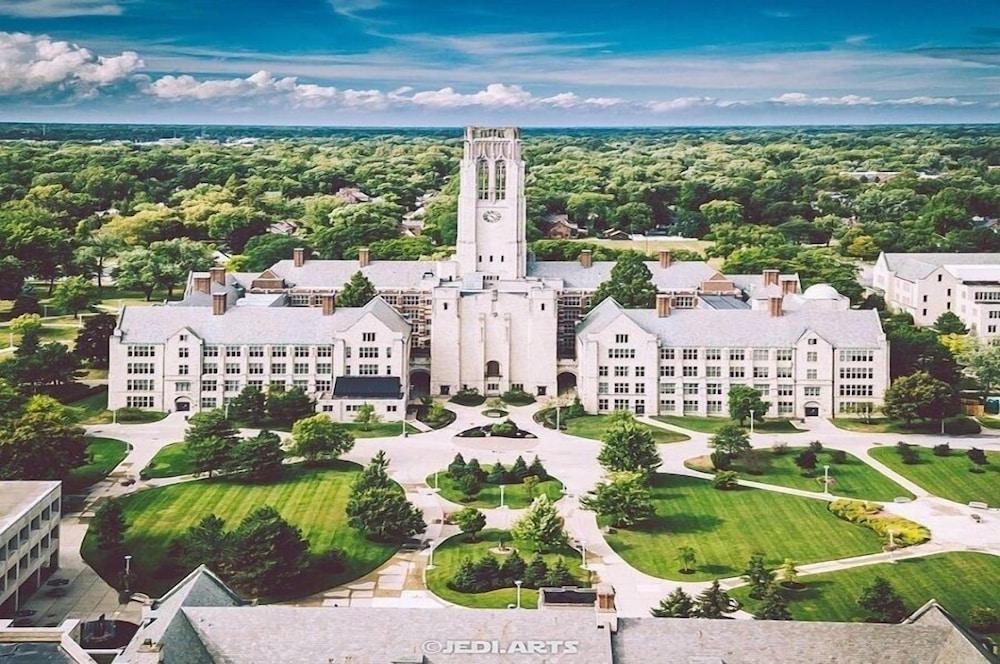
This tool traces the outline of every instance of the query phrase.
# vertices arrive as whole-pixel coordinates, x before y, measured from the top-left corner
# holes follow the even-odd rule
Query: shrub
[[[809,450],[810,450],[816,454],[819,454],[823,449],[823,444],[819,441],[811,441],[808,446]]]
[[[713,487],[720,490],[731,490],[737,488],[738,484],[738,475],[735,471],[723,470],[716,473],[712,480]]]
[[[986,453],[981,449],[973,447],[966,451],[967,458],[978,466],[986,466],[989,462]]]
[[[903,442],[897,442],[896,449],[900,456],[904,464],[912,465],[920,462],[919,455],[912,445],[907,444]]]
[[[767,453],[761,450],[750,450],[742,455],[741,459],[744,470],[751,475],[762,475],[766,473],[770,466],[770,462]]]
[[[930,539],[930,534],[927,528],[907,519],[882,513],[882,508],[876,503],[846,499],[836,499],[829,504],[829,510],[841,519],[872,529],[884,542],[888,543],[890,530],[893,534],[893,542],[899,546],[909,546],[925,542]]]
[[[521,556],[515,550],[500,564],[495,556],[488,554],[476,561],[469,558],[464,559],[448,583],[449,587],[459,592],[472,593],[480,593],[514,586],[514,581],[522,579],[524,587],[535,589],[546,586],[578,585],[577,581],[562,558],[550,568],[542,557],[536,556],[527,566]]]
[[[517,426],[509,419],[493,424],[490,430],[491,434],[495,436],[507,437],[511,437],[515,436],[518,430]]]
[[[803,475],[810,476],[812,472],[815,468],[817,463],[816,453],[810,449],[806,449],[795,456],[795,464],[803,471]]]
[[[788,453],[789,449],[788,445],[785,443],[774,443],[771,448],[771,452],[775,455],[780,456],[784,455]]]
[[[117,410],[117,420],[119,423],[142,422],[146,420],[148,416],[141,409],[134,407],[124,407]]]
[[[837,464],[842,464],[846,463],[848,458],[847,454],[844,450],[834,449],[829,451],[831,462]]]
[[[981,432],[982,428],[978,422],[972,418],[964,416],[954,416],[943,419],[943,429],[946,434],[953,435],[964,435],[977,434]]]
[[[512,405],[527,405],[535,402],[535,398],[523,390],[517,389],[512,389],[502,393],[500,397],[503,402]]]
[[[933,455],[940,457],[946,457],[950,456],[951,450],[949,443],[943,443],[933,446]]]
[[[710,454],[710,460],[713,467],[717,470],[722,471],[727,469],[731,466],[732,460],[729,454],[719,451],[715,451]]]
[[[477,388],[468,388],[457,391],[458,392],[448,400],[459,405],[470,406],[479,406],[485,402],[485,397],[480,394]]]
[[[991,607],[975,606],[970,609],[969,614],[969,621],[970,625],[975,631],[986,634],[990,634],[1000,632],[1000,612]]]

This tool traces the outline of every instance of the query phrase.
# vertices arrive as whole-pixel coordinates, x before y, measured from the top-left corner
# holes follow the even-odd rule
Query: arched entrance
[[[410,399],[418,399],[430,395],[430,384],[431,380],[430,373],[425,370],[415,370],[410,373]]]
[[[496,377],[500,377],[500,365],[498,361],[492,360],[486,363],[485,371],[485,375],[487,378]]]
[[[571,372],[562,372],[557,375],[557,385],[558,393],[561,395],[575,390],[577,383],[577,378],[575,374]]]
[[[174,408],[176,412],[187,412],[191,410],[191,402],[188,398],[180,397],[175,400]]]
[[[804,413],[805,417],[818,417],[820,414],[820,406],[818,402],[811,401],[804,404]]]

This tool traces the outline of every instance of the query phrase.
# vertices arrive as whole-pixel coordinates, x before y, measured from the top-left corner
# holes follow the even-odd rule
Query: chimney
[[[659,263],[661,268],[665,269],[670,267],[672,260],[672,255],[670,250],[659,250]]]
[[[225,313],[227,306],[227,293],[216,293],[212,295],[212,307],[213,315],[222,315]]]
[[[664,294],[658,293],[656,296],[656,311],[658,317],[668,317],[671,312],[671,296],[668,294]]]
[[[335,295],[331,293],[325,293],[320,296],[322,308],[322,313],[325,317],[333,314],[335,310]]]
[[[211,280],[220,285],[225,285],[226,281],[225,276],[225,268],[221,267],[211,267],[210,272]]]
[[[294,267],[302,267],[305,262],[305,248],[298,247],[293,249],[293,261]]]
[[[210,293],[212,277],[211,275],[199,275],[193,277],[193,287],[196,292],[206,293]]]
[[[579,255],[579,261],[581,266],[585,268],[590,268],[592,265],[593,256],[592,258],[592,250],[588,249],[582,249]]]
[[[782,302],[783,298],[778,296],[768,297],[769,305],[769,312],[772,317],[779,317],[783,315],[782,306]]]
[[[779,270],[771,268],[773,269],[763,269],[763,285],[766,286],[774,285],[777,286],[779,277]]]
[[[595,609],[597,621],[599,627],[607,627],[612,633],[617,632],[618,625],[617,614],[615,603],[615,590],[610,584],[604,583],[599,583],[596,587],[596,596]]]
[[[796,291],[796,283],[795,279],[786,278],[781,280],[782,295],[794,294]]]
[[[370,263],[370,252],[368,247],[358,247],[358,253],[359,267],[363,268],[368,266]]]

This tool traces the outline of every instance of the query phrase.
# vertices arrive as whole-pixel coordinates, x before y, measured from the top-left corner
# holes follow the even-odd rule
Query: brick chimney
[[[656,311],[658,317],[668,317],[671,312],[671,295],[659,293],[656,296]]]
[[[590,268],[592,265],[593,257],[591,249],[582,249],[579,255],[579,261],[581,266],[585,268]]]
[[[618,626],[617,612],[615,604],[615,590],[610,584],[604,583],[599,583],[596,587],[596,594],[595,611],[597,622],[599,627],[607,627],[612,633],[617,632]]]
[[[772,317],[779,317],[783,315],[782,304],[783,298],[778,296],[768,297],[769,307],[769,312]]]
[[[227,306],[227,294],[223,293],[216,293],[212,295],[212,309],[213,315],[222,315],[226,312]]]
[[[212,277],[211,275],[199,275],[193,277],[193,287],[196,292],[206,293],[210,293]]]
[[[293,263],[295,267],[302,267],[304,264],[306,259],[305,252],[305,248],[298,247],[293,249]]]
[[[368,247],[358,247],[358,253],[359,267],[363,268],[368,266],[370,263],[370,251]]]
[[[763,285],[766,286],[774,285],[777,286],[779,277],[779,270],[771,268],[772,269],[764,269],[762,275],[763,273]]]
[[[210,272],[211,280],[220,285],[225,285],[226,281],[225,276],[225,268],[221,267],[211,267]]]
[[[670,250],[659,250],[659,263],[660,267],[664,269],[669,268],[672,262],[672,254]]]
[[[335,295],[331,293],[325,293],[320,296],[322,309],[322,314],[325,316],[332,315],[335,310]]]
[[[783,295],[792,294],[796,293],[796,280],[789,278],[781,279],[781,287]]]

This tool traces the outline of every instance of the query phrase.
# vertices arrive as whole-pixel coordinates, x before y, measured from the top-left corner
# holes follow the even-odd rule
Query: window
[[[241,367],[239,363],[225,363],[225,374],[237,374],[241,373]]]
[[[270,370],[270,374],[286,374],[286,363],[271,363]]]
[[[695,383],[683,383],[683,394],[688,395],[695,395],[699,394],[699,384]]]
[[[189,375],[189,365],[185,364],[180,364],[182,365],[178,365],[178,375]]]
[[[375,332],[364,332],[362,335],[362,342],[375,342]]]
[[[768,396],[770,392],[770,386],[767,384],[754,384],[754,389],[760,392],[761,396],[764,397]]]
[[[667,394],[674,394],[676,391],[676,383],[660,383],[660,393]]]
[[[776,358],[778,362],[791,361],[792,359],[792,351],[789,349],[780,349],[776,351]]]
[[[129,362],[127,365],[127,373],[132,374],[151,374],[155,373],[155,367],[153,363],[135,363]]]
[[[839,370],[839,375],[841,379],[848,380],[859,380],[857,379],[869,380],[873,379],[874,373],[874,369],[869,367],[841,367]]]
[[[660,348],[660,360],[675,360],[675,350],[672,348]]]
[[[729,378],[745,378],[745,371],[744,367],[738,367],[731,366],[729,369]]]
[[[608,357],[612,359],[635,359],[635,349],[629,348],[608,348]]]
[[[777,386],[777,392],[778,396],[793,396],[793,385],[783,384]]]
[[[264,373],[264,363],[248,363],[248,374],[259,375]]]
[[[201,399],[201,409],[214,409],[217,404],[217,400],[213,397],[207,397],[203,396]]]
[[[287,356],[287,348],[284,346],[272,346],[271,351],[271,358],[283,358]]]
[[[794,403],[786,401],[778,401],[778,414],[788,414],[794,412]]]
[[[609,375],[607,366],[599,366],[598,369],[598,375],[602,377],[605,377]]]
[[[478,200],[489,200],[489,162],[484,158],[480,158],[477,162],[476,168],[477,196]]]
[[[721,366],[706,366],[706,377],[714,378],[721,377]]]
[[[308,346],[295,346],[293,352],[294,357],[299,358],[308,358],[310,355],[310,350]]]
[[[240,385],[239,381],[233,380],[225,380],[224,383],[224,391],[228,393],[234,392],[238,392],[240,389]]]
[[[722,385],[719,383],[707,383],[706,386],[706,393],[709,395],[722,395]]]
[[[706,403],[706,412],[711,413],[722,413],[722,400],[708,400]]]
[[[328,363],[320,363],[316,365],[316,373],[321,375],[332,374],[332,364]]]
[[[645,384],[643,383],[635,383],[634,386],[634,393],[637,394],[644,394],[645,392]]]
[[[359,348],[358,358],[379,358],[379,348],[370,346],[363,346]]]
[[[874,362],[874,352],[870,350],[844,349],[839,351],[839,360],[842,362]]]
[[[698,411],[699,406],[699,402],[696,400],[683,400],[683,408],[684,412]]]
[[[264,350],[263,346],[256,345],[248,347],[248,357],[264,357]]]
[[[154,381],[151,379],[127,379],[127,391],[152,391],[154,388]]]
[[[620,365],[614,367],[614,377],[627,377],[629,374],[629,367]]]
[[[293,363],[293,373],[297,375],[309,374],[309,367],[308,363]]]
[[[607,394],[609,386],[607,382],[598,382],[598,394]]]
[[[218,365],[214,363],[207,363],[203,365],[203,374],[218,374]]]
[[[769,358],[769,349],[753,349],[753,361],[767,361]]]
[[[811,338],[807,339],[807,345],[809,345],[813,346],[817,345],[817,339],[815,338]]]
[[[629,340],[629,334],[615,334],[615,343],[623,344],[627,344]]]
[[[705,360],[721,360],[722,354],[721,349],[717,348],[710,348],[705,350]]]
[[[628,410],[629,406],[629,399],[614,399],[613,401],[615,410],[618,411],[624,410]]]
[[[175,390],[178,392],[191,392],[191,381],[180,381],[175,384]]]
[[[126,396],[126,407],[131,408],[152,408],[154,405],[154,398],[151,396]]]
[[[605,398],[598,400],[598,411],[607,411],[609,404],[609,400]]]
[[[317,357],[332,357],[332,346],[326,345],[322,345],[317,347]]]
[[[359,375],[378,375],[379,371],[378,370],[379,365],[375,364],[360,364],[358,370]]]
[[[675,374],[675,368],[672,366],[660,366],[659,373],[660,377],[673,377]]]
[[[807,362],[816,362],[818,358],[818,353],[814,351],[809,351],[811,352],[807,352],[807,354],[806,358]]]
[[[806,378],[809,380],[816,380],[818,376],[818,371],[815,369],[807,369],[806,374]]]
[[[682,375],[685,377],[696,377],[698,374],[698,366],[682,366]]]
[[[676,401],[673,399],[661,399],[659,403],[661,411],[674,411],[676,408]]]
[[[785,367],[780,367],[780,366],[776,368],[776,377],[781,378],[792,378],[792,368],[787,366]]]
[[[201,390],[204,392],[213,392],[217,390],[217,381],[213,380],[203,380],[201,383]]]
[[[443,396],[448,396],[450,393],[450,385],[441,385],[440,388],[440,394]]]
[[[696,348],[686,348],[682,350],[682,360],[697,360],[699,356],[699,350]]]
[[[332,381],[328,380],[316,380],[316,392],[329,392],[332,388]]]
[[[215,346],[206,346],[203,350],[203,357],[218,357],[220,353],[219,347]]]
[[[839,387],[839,396],[873,396],[873,386],[870,384],[841,384]]]
[[[241,347],[237,346],[227,346],[225,350],[225,356],[228,358],[236,358],[241,357],[242,351]]]
[[[616,382],[613,389],[615,394],[627,394],[629,391],[629,383],[622,383]]]
[[[745,349],[729,349],[729,361],[745,361]]]
[[[189,347],[181,347],[177,349],[178,358],[189,358]]]
[[[820,397],[821,393],[821,387],[817,386],[806,386],[803,393],[805,397]]]
[[[757,379],[769,377],[769,370],[767,366],[763,367],[755,366],[753,369],[753,378]]]
[[[187,334],[180,334],[179,337],[179,341],[181,342],[185,342],[189,339]]]
[[[635,371],[634,375],[637,377],[644,377],[645,375],[645,366],[637,366],[636,368],[635,366]]]
[[[127,349],[127,357],[153,357],[155,354],[155,347],[151,345],[129,345]]]

